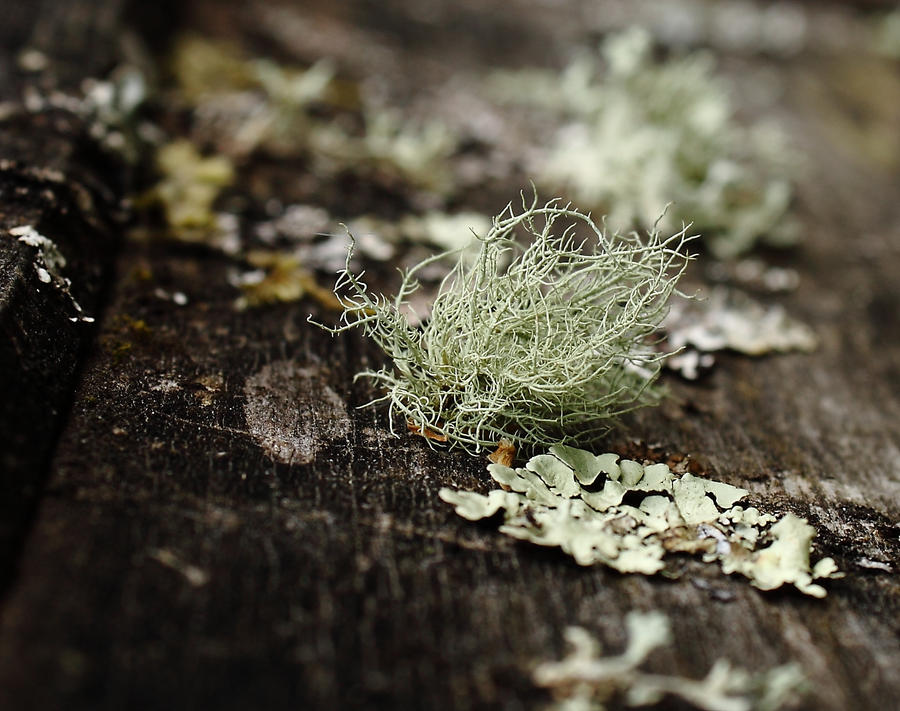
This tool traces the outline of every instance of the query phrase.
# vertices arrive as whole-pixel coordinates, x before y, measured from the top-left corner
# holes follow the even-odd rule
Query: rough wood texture
[[[723,357],[709,379],[699,384],[671,383],[676,395],[666,406],[633,417],[608,438],[608,449],[630,451],[647,442],[649,453],[690,455],[703,472],[750,489],[757,503],[777,512],[796,511],[818,526],[817,553],[833,555],[848,576],[828,583],[829,596],[820,602],[789,591],[765,594],[687,559],[676,564],[677,579],[622,576],[600,568],[582,569],[558,553],[514,543],[489,527],[465,523],[436,497],[440,486],[485,490],[484,462],[458,453],[432,451],[418,438],[390,439],[382,411],[354,409],[372,394],[351,375],[381,355],[353,333],[334,340],[305,323],[315,305],[304,302],[237,312],[227,275],[235,260],[213,251],[167,243],[131,244],[119,258],[114,291],[53,462],[51,475],[0,622],[0,708],[505,708],[535,708],[544,700],[527,679],[532,663],[561,654],[563,626],[581,623],[614,649],[623,642],[622,618],[628,610],[660,608],[672,616],[679,647],[653,655],[651,669],[700,677],[720,656],[758,670],[794,659],[813,681],[804,709],[895,708],[900,692],[900,456],[900,285],[899,151],[886,139],[868,154],[866,136],[893,124],[900,101],[900,68],[879,60],[803,56],[782,67],[788,86],[782,117],[810,158],[796,209],[804,225],[804,246],[785,259],[801,273],[801,287],[783,300],[790,312],[812,324],[823,342],[817,353],[760,358]],[[882,82],[879,100],[857,87],[858,77]],[[403,57],[402,44],[382,29],[378,40]],[[159,295],[181,291],[189,298],[183,307]],[[893,572],[866,567],[866,560],[887,563]],[[441,27],[424,23],[422,31],[441,35]],[[490,35],[491,13],[478,31]]]
[[[60,424],[60,417],[68,406],[79,358],[94,329],[89,323],[69,320],[77,316],[72,298],[90,315],[99,307],[99,296],[112,263],[114,240],[112,229],[118,196],[113,185],[121,185],[123,171],[95,148],[80,118],[56,109],[38,114],[15,110],[0,122],[0,360],[0,430],[3,434],[3,446],[0,452],[0,509],[0,589],[4,588],[11,563],[42,480]],[[40,282],[36,268],[36,249],[19,242],[8,230],[29,224],[44,236],[54,241],[67,262],[62,274],[71,281],[70,296],[55,284]]]
[[[139,12],[120,0],[67,0],[62,2],[4,3],[0,8],[0,100],[0,265],[0,440],[0,592],[5,589],[70,400],[77,370],[96,329],[91,324],[75,320],[74,299],[88,315],[96,315],[111,272],[123,214],[121,203],[131,185],[131,171],[120,158],[99,147],[90,134],[90,121],[65,106],[67,96],[77,100],[84,77],[102,77],[128,54],[123,38],[138,36],[135,26],[151,35],[160,18],[147,10]],[[60,274],[71,281],[69,296],[56,285],[40,282],[35,266],[35,249],[19,242],[8,230],[28,224],[56,244],[67,263]],[[20,58],[24,49],[40,53],[42,64],[30,66]],[[34,102],[54,104],[39,110]],[[165,2],[155,11],[164,12]]]

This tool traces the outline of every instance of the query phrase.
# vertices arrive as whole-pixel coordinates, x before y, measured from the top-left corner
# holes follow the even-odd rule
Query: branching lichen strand
[[[540,207],[536,198],[517,213],[509,204],[481,241],[480,250],[474,261],[460,259],[440,286],[429,320],[419,329],[412,327],[402,311],[419,286],[415,275],[440,254],[407,271],[393,300],[370,292],[362,276],[351,273],[348,259],[334,289],[345,306],[340,325],[332,333],[359,327],[391,357],[393,366],[361,373],[386,391],[376,402],[389,401],[392,432],[398,422],[440,435],[472,451],[494,444],[503,437],[535,447],[561,441],[589,442],[608,429],[610,418],[655,400],[658,394],[652,386],[664,355],[652,349],[652,340],[688,258],[684,252],[686,229],[664,239],[656,228],[647,235],[609,233],[586,214],[554,200]]]

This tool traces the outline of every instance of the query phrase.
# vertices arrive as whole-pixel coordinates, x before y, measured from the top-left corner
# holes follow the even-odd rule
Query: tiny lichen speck
[[[404,312],[418,287],[417,272],[445,255],[429,258],[407,271],[394,299],[369,293],[367,285],[349,269],[350,253],[334,290],[344,305],[341,325],[330,330],[335,333],[360,326],[393,360],[393,366],[358,374],[370,378],[387,393],[373,402],[390,401],[391,431],[410,427],[475,451],[506,438],[517,444],[539,446],[561,441],[590,442],[609,429],[610,418],[655,400],[659,394],[652,386],[665,354],[653,349],[652,339],[689,258],[685,253],[686,229],[664,239],[656,228],[647,235],[608,233],[586,214],[554,200],[541,207],[536,199],[517,214],[510,205],[492,223],[475,258],[460,259],[442,283],[427,322],[415,328]]]

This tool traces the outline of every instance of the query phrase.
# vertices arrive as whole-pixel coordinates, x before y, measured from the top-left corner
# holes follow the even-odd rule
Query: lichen
[[[763,590],[771,590],[787,583],[792,584],[802,592],[815,597],[823,597],[827,594],[823,586],[813,583],[814,579],[835,576],[838,570],[832,558],[821,559],[811,570],[809,560],[810,544],[816,532],[806,521],[792,514],[787,514],[769,529],[771,543],[752,557],[730,556],[723,559],[723,569],[725,573],[738,572],[753,580],[753,585]]]
[[[819,345],[816,335],[808,326],[788,316],[783,306],[776,304],[766,307],[739,291],[716,286],[706,297],[677,303],[668,313],[662,325],[668,334],[670,348],[677,350],[688,346],[704,353],[727,349],[754,356],[762,355],[771,352],[812,351]]]
[[[607,38],[600,58],[594,53],[581,53],[561,74],[539,70],[499,74],[492,79],[491,91],[499,100],[536,105],[565,122],[546,149],[536,152],[530,164],[539,186],[571,195],[577,202],[608,214],[608,224],[617,229],[651,225],[668,202],[674,203],[662,226],[663,230],[688,220],[701,232],[705,245],[718,257],[729,258],[748,250],[759,240],[782,243],[793,240],[792,225],[783,219],[792,195],[786,172],[782,134],[765,126],[748,130],[735,124],[725,82],[715,75],[710,57],[699,53],[655,63],[649,34],[637,28]]]
[[[459,137],[441,119],[417,120],[406,118],[395,109],[374,105],[363,105],[362,110],[363,127],[361,132],[348,131],[338,122],[317,123],[310,132],[308,148],[323,170],[330,172],[349,171],[377,176],[379,180],[404,181],[411,187],[440,195],[446,195],[453,192],[456,180],[449,162],[458,147]]]
[[[143,204],[159,204],[162,208],[173,237],[185,241],[204,241],[217,230],[218,220],[212,206],[223,190],[234,182],[234,171],[231,161],[223,155],[203,157],[190,141],[179,140],[164,145],[157,150],[156,165],[163,178],[142,199]]]
[[[893,59],[900,59],[900,5],[897,8],[879,18],[874,28],[872,45],[876,52]]]
[[[492,227],[490,218],[480,213],[470,212],[447,213],[433,210],[420,215],[408,215],[402,219],[399,226],[400,234],[407,240],[414,243],[423,243],[433,245],[440,249],[457,252],[465,258],[476,259],[479,247],[479,237],[484,237]]]
[[[648,343],[667,310],[667,303],[687,262],[684,230],[664,239],[656,229],[648,235],[610,233],[595,224],[591,217],[555,200],[539,207],[536,197],[517,214],[510,204],[482,239],[475,261],[460,259],[441,285],[429,318],[420,328],[413,328],[403,311],[418,288],[417,273],[444,255],[430,257],[406,272],[394,299],[370,294],[365,283],[349,269],[349,257],[334,289],[344,305],[342,324],[329,330],[336,333],[359,327],[392,358],[392,366],[361,373],[386,392],[374,402],[389,401],[392,433],[410,422],[422,431],[430,430],[472,451],[493,446],[504,437],[518,444],[545,445],[561,440],[588,442],[606,431],[614,416],[653,401],[659,396],[652,386],[664,356]]]
[[[239,275],[233,280],[233,284],[239,287],[243,293],[234,304],[238,310],[276,303],[297,301],[305,297],[310,297],[326,309],[341,309],[341,304],[330,290],[319,285],[314,276],[302,263],[295,254],[288,252],[253,250],[243,256],[256,269]]]
[[[364,112],[365,128],[361,144],[363,154],[376,166],[396,171],[399,176],[409,181],[414,185],[424,187],[440,193],[449,192],[452,187],[453,176],[448,168],[447,161],[457,148],[458,138],[443,122],[436,120],[416,124],[402,119],[399,113],[387,110],[368,109]]]
[[[329,61],[321,61],[307,68],[285,66],[267,59],[249,58],[236,46],[193,36],[184,36],[177,42],[172,57],[172,70],[183,100],[194,108],[194,133],[212,141],[221,152],[234,157],[246,156],[260,149],[281,156],[296,154],[306,149],[310,133],[316,123],[310,109],[328,98],[335,70]]]
[[[33,265],[38,279],[42,284],[52,285],[65,296],[76,314],[68,319],[73,322],[93,323],[95,319],[86,315],[82,307],[71,292],[72,282],[61,272],[68,262],[54,241],[41,234],[31,225],[22,225],[9,229],[9,234],[17,239],[17,241],[35,249],[35,253]]]
[[[628,638],[626,649],[620,655],[602,656],[600,644],[588,631],[580,627],[568,627],[564,635],[572,650],[559,662],[543,662],[534,668],[532,678],[537,685],[551,690],[557,699],[551,708],[555,711],[604,711],[604,704],[615,697],[622,697],[628,706],[645,706],[659,703],[667,696],[677,697],[696,708],[708,711],[774,711],[795,700],[806,688],[805,676],[799,666],[791,663],[776,667],[761,673],[753,674],[724,660],[717,661],[703,680],[693,680],[682,677],[649,673],[639,669],[653,651],[674,642],[669,619],[661,612],[629,612],[625,619]]]
[[[807,595],[823,597],[827,591],[813,580],[839,576],[833,560],[825,557],[810,569],[810,547],[816,529],[790,513],[777,521],[773,515],[737,505],[749,492],[742,488],[685,473],[679,476],[664,463],[644,464],[609,454],[598,455],[563,445],[553,445],[549,454],[533,456],[523,468],[514,469],[494,462],[487,467],[492,479],[502,487],[486,495],[443,488],[438,496],[455,507],[458,514],[469,520],[481,520],[503,511],[502,534],[539,545],[558,547],[582,565],[603,564],[624,573],[654,574],[664,570],[667,552],[701,553],[705,562],[719,562],[725,574],[739,573],[750,579],[753,585],[765,591],[790,583]]]
[[[439,194],[452,192],[456,179],[447,161],[457,150],[460,138],[440,119],[416,121],[393,109],[359,97],[356,85],[337,79],[334,63],[323,59],[306,68],[284,65],[268,59],[248,57],[236,46],[186,35],[177,43],[171,62],[182,100],[193,108],[193,134],[212,142],[220,152],[233,157],[243,157],[259,151],[282,157],[303,155],[310,159],[317,175],[334,175],[343,171],[375,175]]]

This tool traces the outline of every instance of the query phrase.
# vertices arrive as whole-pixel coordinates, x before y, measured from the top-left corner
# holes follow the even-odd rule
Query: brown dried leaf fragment
[[[444,435],[436,432],[427,427],[423,431],[419,426],[408,420],[407,425],[408,431],[413,434],[421,436],[425,438],[440,442],[446,442],[448,438]]]
[[[508,467],[512,467],[515,458],[516,448],[514,444],[506,438],[502,438],[497,447],[487,458],[493,463],[502,465]]]

